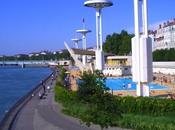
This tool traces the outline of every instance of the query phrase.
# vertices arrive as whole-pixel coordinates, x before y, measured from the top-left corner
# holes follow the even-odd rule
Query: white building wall
[[[154,32],[153,39],[154,39],[153,42],[153,50],[167,49],[174,48],[175,48],[175,19],[171,21],[167,21],[167,22],[160,25],[159,24],[159,28],[153,31]]]

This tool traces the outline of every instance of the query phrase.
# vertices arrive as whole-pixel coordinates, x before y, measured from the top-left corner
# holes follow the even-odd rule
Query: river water
[[[10,67],[0,67],[0,121],[1,121],[5,114],[20,98],[26,94],[35,87],[36,87],[36,85],[40,83],[40,81],[44,79],[51,74],[51,70],[48,68],[39,68],[41,67],[35,68],[31,67],[31,68]]]

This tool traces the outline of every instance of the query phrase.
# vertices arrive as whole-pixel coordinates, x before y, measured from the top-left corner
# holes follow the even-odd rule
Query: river
[[[39,67],[35,68],[33,67],[29,68],[11,67],[0,67],[0,121],[1,121],[5,114],[20,98],[26,94],[35,87],[36,87],[36,85],[40,83],[40,81],[44,79],[51,74],[52,71],[48,68],[43,68]]]

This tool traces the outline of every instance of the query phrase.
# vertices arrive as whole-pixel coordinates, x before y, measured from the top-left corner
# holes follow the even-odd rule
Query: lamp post
[[[101,70],[103,70],[104,65],[104,61],[103,46],[102,28],[102,10],[103,8],[112,6],[114,4],[111,1],[107,0],[89,0],[87,1],[83,4],[87,7],[92,7],[96,9],[96,33],[97,47],[95,55],[96,53],[96,69]]]
[[[91,30],[83,29],[79,30],[76,30],[77,33],[81,33],[82,35],[82,45],[83,43],[82,47],[83,45],[83,50],[86,50],[87,48],[87,41],[86,37],[87,33],[91,32]],[[82,61],[83,59],[83,64],[86,65],[87,59],[86,55],[83,55],[82,59],[83,57]]]

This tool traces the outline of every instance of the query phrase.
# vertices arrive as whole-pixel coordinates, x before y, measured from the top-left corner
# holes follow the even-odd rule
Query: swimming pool
[[[136,90],[136,83],[132,82],[132,79],[128,78],[107,78],[106,81],[106,86],[110,88],[112,90]],[[164,90],[168,89],[168,87],[156,84],[149,84],[150,89],[153,90]]]

